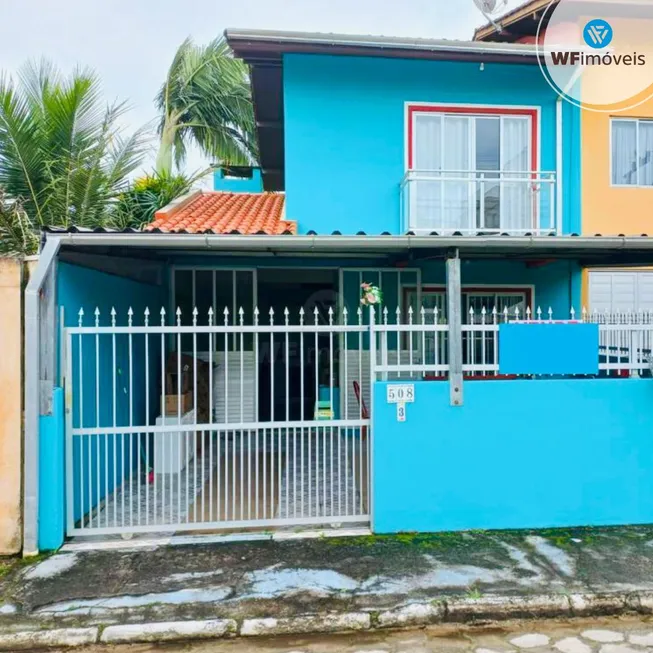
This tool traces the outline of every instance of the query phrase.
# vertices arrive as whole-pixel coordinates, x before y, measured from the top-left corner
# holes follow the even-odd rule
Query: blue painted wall
[[[97,306],[100,311],[100,326],[111,325],[110,311],[113,306],[117,311],[116,324],[127,325],[127,312],[130,307],[134,310],[133,325],[143,325],[143,311],[149,306],[154,313],[152,320],[156,320],[158,312],[168,299],[165,288],[139,283],[128,279],[61,262],[58,269],[58,304],[64,307],[65,326],[77,326],[79,309],[84,308],[83,325],[90,326],[95,322],[94,311]],[[83,391],[80,396],[80,337],[74,337],[72,345],[73,363],[73,426],[108,426],[113,424],[113,358],[112,335],[101,335],[97,341],[99,369],[96,364],[96,339],[94,335],[84,335],[82,339],[81,374]],[[75,496],[80,499],[80,488],[84,488],[84,511],[79,500],[75,502],[74,517],[76,521],[91,506],[95,505],[120,482],[129,469],[135,469],[139,463],[139,447],[143,444],[138,436],[102,435],[76,439],[73,454],[76,466],[82,458],[86,463],[87,472],[83,478],[75,477]],[[127,335],[118,335],[116,339],[116,425],[130,424],[130,390],[132,395],[133,424],[145,424],[146,411],[149,407],[150,424],[159,413],[157,393],[160,375],[160,340],[150,337],[150,403],[145,398],[145,370],[142,364],[133,366],[133,386],[130,388],[129,359],[129,340]],[[143,336],[134,336],[132,340],[133,360],[138,363],[144,360],[145,340]],[[97,465],[99,459],[101,473],[98,478]],[[46,488],[49,481],[44,478]],[[99,378],[99,391],[96,383]]]
[[[64,416],[64,394],[62,388],[55,388],[53,392],[52,405],[52,415],[40,416],[39,425],[39,457],[40,461],[39,476],[39,514],[38,545],[39,551],[48,551],[57,550],[64,543],[65,529],[65,477]]]
[[[233,178],[225,177],[222,169],[214,171],[214,190],[225,192],[244,192],[259,193],[263,191],[263,183],[260,168],[253,168],[251,178]]]
[[[536,66],[505,64],[486,64],[483,72],[478,64],[319,55],[284,55],[285,158],[288,219],[297,220],[300,234],[312,230],[321,234],[336,230],[350,235],[360,230],[375,234],[383,232],[400,233],[399,186],[405,172],[405,102],[433,102],[541,106],[541,170],[554,171],[556,167],[556,96]],[[580,111],[565,102],[564,111],[564,229],[566,233],[580,230]]]
[[[653,523],[653,410],[653,381],[633,379],[553,380],[477,381],[464,383],[464,407],[450,407],[448,382],[416,382],[416,403],[407,405],[407,422],[396,421],[396,408],[386,402],[386,383],[376,383],[373,412],[374,446],[374,531],[382,532],[528,528]]]
[[[525,262],[501,260],[462,261],[461,270],[461,278],[463,286],[473,287],[494,286],[510,286],[517,287],[525,285],[534,287],[533,306],[534,312],[539,305],[545,313],[551,306],[555,319],[568,319],[572,305],[577,312],[582,308],[580,302],[582,282],[582,269],[575,261],[560,261],[529,267]],[[422,285],[444,286],[446,282],[445,265],[441,260],[422,263]]]
[[[461,269],[462,283],[467,286],[501,285],[506,286],[534,285],[534,311],[538,305],[546,312],[551,306],[557,319],[567,319],[572,305],[578,312],[581,308],[582,268],[574,261],[561,261],[528,267],[524,262],[502,260],[463,261]],[[209,268],[216,266],[240,268],[259,268],[259,278],[265,277],[265,268],[307,268],[316,267],[371,268],[369,273],[363,273],[363,281],[380,284],[384,292],[385,302],[391,312],[396,309],[399,290],[397,286],[396,268],[383,259],[329,259],[289,257],[285,258],[209,257],[200,259],[189,257],[180,257],[173,262],[177,265],[191,265]],[[445,287],[446,279],[444,261],[405,261],[404,265],[410,268],[420,268],[422,272],[422,284]],[[356,311],[360,299],[359,272],[344,272],[343,279],[345,285],[344,299],[349,311]],[[404,272],[403,284],[415,283],[415,274]],[[386,269],[379,281],[377,269]]]
[[[499,375],[566,375],[599,376],[599,324],[568,324],[515,322],[499,324]]]

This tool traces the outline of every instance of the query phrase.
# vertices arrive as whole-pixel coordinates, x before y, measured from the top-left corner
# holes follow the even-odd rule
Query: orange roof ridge
[[[181,197],[162,209],[157,211],[152,222],[145,227],[145,231],[158,230],[165,232],[207,233],[226,234],[232,233],[280,235],[286,233],[297,234],[297,222],[285,219],[285,194],[268,192],[260,193],[244,192],[200,191]]]

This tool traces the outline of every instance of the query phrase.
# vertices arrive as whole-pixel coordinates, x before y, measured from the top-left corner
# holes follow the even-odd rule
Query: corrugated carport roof
[[[391,235],[316,235],[232,235],[167,233],[128,231],[86,230],[73,228],[65,231],[51,230],[46,232],[46,238],[59,238],[63,247],[114,247],[156,250],[178,250],[223,253],[276,253],[281,255],[326,254],[354,255],[358,253],[386,255],[413,253],[415,259],[427,256],[443,256],[455,249],[465,258],[509,258],[526,260],[539,259],[579,259],[589,264],[622,265],[653,265],[653,236],[512,236],[490,235],[464,236],[460,235],[442,236]]]

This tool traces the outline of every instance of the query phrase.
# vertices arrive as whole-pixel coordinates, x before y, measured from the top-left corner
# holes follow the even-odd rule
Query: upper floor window
[[[515,233],[551,229],[555,175],[544,176],[539,172],[538,133],[538,110],[518,107],[493,107],[416,105],[409,107],[408,170],[403,186],[404,215],[407,229],[411,231],[461,232],[506,231]]]
[[[614,118],[611,122],[611,174],[612,184],[618,186],[630,186],[653,187],[653,120],[628,119]]]

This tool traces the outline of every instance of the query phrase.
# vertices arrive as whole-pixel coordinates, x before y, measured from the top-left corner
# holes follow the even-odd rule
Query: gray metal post
[[[462,327],[462,300],[460,259],[456,250],[455,255],[447,258],[446,264],[446,282],[449,334],[448,342],[449,356],[450,400],[452,406],[463,406],[463,350]]]
[[[49,238],[40,254],[37,266],[30,278],[25,293],[25,323],[24,352],[25,377],[24,400],[24,494],[23,517],[23,555],[32,555],[38,553],[39,433],[39,418],[41,406],[40,361],[40,293],[60,247],[60,240],[56,238]]]
[[[375,393],[377,354],[377,348],[375,324],[376,318],[375,307],[370,305],[369,348],[370,378],[370,402],[369,415],[370,422],[368,430],[367,455],[368,457],[368,508],[370,516],[370,527],[372,532],[374,532],[375,521],[374,502],[374,449],[373,445],[374,439],[374,433],[373,418],[375,414],[375,407],[374,403]]]

